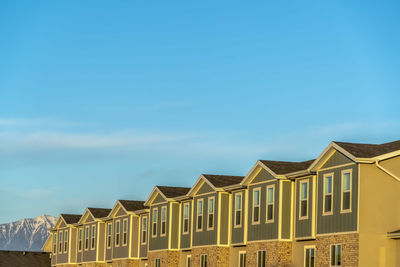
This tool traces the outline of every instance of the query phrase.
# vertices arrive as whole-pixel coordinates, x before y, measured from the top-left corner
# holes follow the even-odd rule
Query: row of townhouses
[[[83,215],[61,214],[44,247],[45,251],[51,252],[51,266],[124,267],[128,266],[147,267],[229,267],[302,266],[306,267],[335,266],[389,267],[400,266],[400,141],[377,145],[336,142],[332,142],[317,159],[303,162],[292,162],[259,160],[245,176],[201,175],[191,188],[162,186],[156,186],[146,201],[118,200],[112,209],[87,208]]]

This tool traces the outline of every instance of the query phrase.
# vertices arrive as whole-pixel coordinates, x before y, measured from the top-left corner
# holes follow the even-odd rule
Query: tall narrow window
[[[191,255],[188,255],[186,258],[186,267],[191,267]]]
[[[274,195],[275,189],[275,185],[268,185],[266,189],[267,194],[266,199],[267,199],[266,208],[267,212],[266,217],[266,222],[273,222],[274,220],[274,205],[275,193]]]
[[[189,232],[189,203],[184,203],[183,208],[183,234],[188,234]]]
[[[56,254],[57,252],[57,233],[54,233],[53,236],[53,254]]]
[[[82,251],[83,235],[83,229],[81,228],[79,228],[78,233],[78,251],[80,252]]]
[[[86,226],[85,229],[85,250],[88,250],[89,248],[89,226]]]
[[[342,184],[341,189],[342,187],[341,202],[341,210],[342,212],[346,212],[351,211],[351,193],[352,179],[351,174],[352,174],[351,170],[347,170],[342,172]]]
[[[166,234],[166,227],[167,211],[167,206],[166,208],[165,206],[161,208],[161,236],[165,236]]]
[[[156,237],[157,235],[157,229],[158,213],[158,208],[154,208],[152,214],[152,237]]]
[[[120,220],[118,220],[117,222],[116,220],[115,227],[115,246],[117,246],[117,248],[120,244]]]
[[[209,230],[213,230],[214,228],[214,215],[215,197],[209,197],[208,200],[208,222],[207,229]]]
[[[240,252],[239,253],[239,267],[246,267],[246,252],[244,251]]]
[[[155,260],[155,265],[153,266],[157,267],[160,267],[160,259],[158,258],[156,259]]]
[[[112,242],[112,224],[110,221],[107,225],[107,248],[111,248]]]
[[[307,219],[308,217],[308,198],[309,200],[308,193],[309,188],[308,190],[309,181],[307,180],[302,180],[304,181],[300,181],[300,193],[299,197],[300,197],[299,201],[300,205],[299,214],[299,219]]]
[[[305,247],[304,252],[305,250],[304,263],[304,267],[314,267],[315,265],[315,247]]]
[[[203,225],[203,199],[198,199],[197,202],[197,226],[196,231],[202,231]]]
[[[333,174],[326,174],[328,175],[324,175],[323,192],[324,192],[323,207],[323,214],[326,215],[332,214],[333,210]]]
[[[336,244],[338,245],[331,245],[331,266],[342,266],[342,248],[340,244]]]
[[[266,251],[264,250],[259,250],[257,253],[257,267],[265,267],[266,265]]]
[[[234,211],[235,209],[234,218],[234,227],[241,227],[242,217],[242,193],[239,193],[235,194],[235,204]]]
[[[68,249],[68,230],[65,230],[64,233],[64,253],[67,253]]]
[[[201,255],[200,263],[200,267],[207,267],[208,260],[208,256],[206,254],[202,254],[204,255]]]
[[[142,244],[146,244],[147,240],[147,217],[145,216],[143,217],[142,218],[142,227],[141,225],[142,229],[140,230],[142,230],[141,241]]]
[[[123,238],[122,236],[123,241],[122,239],[123,243],[122,241],[123,246],[126,246],[128,241],[128,219],[124,219],[123,222]]]
[[[91,248],[92,250],[95,249],[95,241],[96,231],[96,227],[94,224],[91,229]]]
[[[260,221],[260,188],[255,188],[257,189],[253,189],[253,204],[252,221],[254,223],[259,223]]]
[[[63,235],[63,233],[61,230],[58,235],[59,243],[59,254],[63,253],[62,252]]]

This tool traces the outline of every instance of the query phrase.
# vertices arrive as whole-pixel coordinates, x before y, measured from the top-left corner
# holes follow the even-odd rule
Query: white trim
[[[240,228],[242,227],[243,215],[243,191],[235,193],[234,194],[234,228]],[[240,208],[239,210],[236,204],[236,197],[240,197]],[[236,224],[237,220],[237,211],[241,212],[240,213],[240,223],[238,224]]]
[[[106,231],[106,248],[108,249],[112,248],[113,240],[113,222],[111,221],[112,222],[108,222],[106,228],[107,226]],[[110,241],[110,242],[107,241],[111,240]]]
[[[341,243],[337,243],[339,244],[332,244],[329,246],[330,253],[329,251],[330,258],[329,256],[329,266],[334,267],[338,267],[343,266],[343,252],[342,254],[343,247]],[[336,256],[337,246],[338,246],[340,245],[341,250],[340,251],[340,255],[341,263],[340,265],[336,265],[337,261],[336,263],[337,259]],[[332,261],[331,263],[332,257],[332,247],[335,246],[335,265],[332,265]]]
[[[215,196],[212,196],[207,198],[207,231],[214,230],[215,220]],[[209,221],[209,216],[211,215],[213,216],[212,221],[212,225],[210,228]],[[212,211],[211,213],[210,211],[210,203],[211,199],[213,204]]]
[[[246,260],[247,256],[246,258],[247,254],[245,250],[243,251],[239,251],[238,256],[238,267],[245,267],[246,265]],[[244,266],[241,266],[241,255],[245,255],[245,262]]]
[[[276,195],[275,188],[275,184],[270,185],[266,186],[266,217],[265,223],[274,223],[275,215],[275,193]],[[272,205],[272,219],[268,219],[268,206],[271,205]],[[268,201],[269,195],[268,190],[272,188],[272,195],[273,193],[272,199],[272,203],[269,203]],[[282,186],[283,185],[279,186],[282,187]]]
[[[96,248],[96,240],[95,236],[92,235],[94,235],[93,230],[96,234],[97,228],[96,230],[96,225],[92,225],[91,227],[90,244],[90,250],[95,250]],[[94,239],[94,243],[93,241]]]
[[[316,251],[316,246],[314,245],[310,245],[308,246],[304,246],[303,261],[303,266],[306,267],[315,267]],[[313,249],[314,251],[314,265],[310,266],[306,266],[306,250],[309,249]]]
[[[153,238],[157,237],[158,231],[158,207],[154,208],[153,208],[151,212],[151,234],[152,238]],[[154,224],[155,225],[157,226],[154,228]],[[155,229],[155,233],[154,230]],[[157,216],[154,216],[155,215]]]
[[[352,181],[353,177],[352,173],[352,169],[348,169],[346,170],[342,170],[341,173],[341,184],[340,188],[341,194],[341,207],[340,212],[343,213],[351,213],[352,211],[352,197],[353,193],[352,186]],[[350,190],[348,191],[344,191],[343,187],[344,183],[343,182],[345,173],[346,174],[349,173],[350,175],[349,182]],[[344,197],[344,193],[346,192],[350,192],[349,207],[349,209],[343,209]]]
[[[64,233],[63,248],[63,252],[65,255],[68,251],[68,245],[69,245],[68,241],[69,237],[69,232],[67,228],[65,231],[64,229]],[[67,241],[66,239],[67,236]]]
[[[200,257],[200,267],[203,267],[208,266],[208,254],[201,254]],[[203,258],[205,258],[206,264],[201,264],[204,263],[203,261]]]
[[[259,266],[259,252],[264,252],[264,263],[260,265],[264,265],[264,267],[266,266],[266,250],[257,250],[257,257],[256,255],[257,261],[257,266]]]
[[[167,206],[162,206],[161,209],[160,227],[160,237],[163,237],[167,235]],[[165,223],[164,234],[163,231],[163,223]],[[163,211],[165,212],[164,215],[165,215],[163,220]]]
[[[121,220],[119,219],[120,220],[116,220],[115,223],[114,240],[114,245],[115,247],[119,247],[121,243]],[[118,239],[117,237],[118,235]]]
[[[141,215],[141,225],[140,244],[143,245],[147,244],[148,232],[148,219],[147,215],[143,215],[142,217]],[[143,242],[143,232],[147,233],[146,234],[145,239]],[[144,219],[146,221],[145,225],[146,227],[142,226],[144,225],[143,223]]]
[[[327,173],[323,175],[323,193],[322,191],[323,197],[323,204],[322,215],[325,216],[332,215],[334,206],[333,204],[334,200],[334,174],[332,171],[331,173]],[[325,185],[326,187],[325,178],[327,177],[331,177],[331,190],[330,194],[326,194],[325,191]],[[330,195],[331,197],[331,210],[327,212],[325,210],[325,197]]]
[[[309,193],[310,189],[309,184],[309,178],[307,178],[299,181],[299,208],[298,219],[301,220],[307,220],[309,217]],[[302,216],[301,211],[302,213],[302,201],[306,201],[307,205],[306,204],[307,210],[307,212],[305,216]],[[303,199],[302,192],[302,184],[306,184],[307,189],[306,194],[306,199]]]
[[[191,266],[189,267],[193,266],[191,264],[191,255],[187,255],[186,258],[186,262],[185,266],[187,267]],[[189,262],[190,259],[190,264],[188,264]]]
[[[184,235],[189,234],[190,228],[190,224],[189,226],[190,220],[190,202],[187,202],[183,203],[183,214],[182,225],[183,223],[182,231],[182,235]],[[187,220],[187,231],[185,231],[185,220]],[[185,218],[185,209],[187,206],[187,218]]]
[[[260,214],[261,207],[260,209],[261,195],[261,187],[257,187],[252,189],[252,225],[260,224],[261,219],[260,216],[261,212]],[[258,206],[255,205],[254,202],[254,192],[255,192],[258,191]],[[255,215],[254,209],[257,207],[258,207],[258,221],[254,221],[254,213]]]
[[[84,241],[85,239],[84,247],[84,251],[88,251],[90,247],[90,228],[89,226],[85,226],[85,230],[84,233],[85,237]]]
[[[196,232],[200,232],[203,231],[204,217],[204,199],[202,198],[198,199],[197,198],[196,207]],[[201,214],[199,214],[199,205],[200,201],[202,203],[201,206]],[[199,220],[199,216],[201,216],[201,227],[199,227],[199,223],[198,225]]]
[[[122,220],[122,243],[121,243],[123,247],[126,246],[127,246],[128,242],[128,226],[129,228],[128,222],[128,218],[126,218]],[[125,236],[124,236],[126,233],[126,242],[124,242]],[[124,227],[125,229],[125,222],[126,224],[126,231],[125,231]]]

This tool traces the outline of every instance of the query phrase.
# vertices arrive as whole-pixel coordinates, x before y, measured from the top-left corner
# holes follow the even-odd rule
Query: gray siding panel
[[[217,220],[218,216],[220,216],[220,244],[228,244],[229,228],[229,211],[230,213],[229,206],[229,195],[230,194],[220,193],[220,202],[221,200],[220,207],[221,209],[216,217]]]
[[[113,244],[113,256],[111,256],[115,259],[120,258],[125,258],[129,256],[129,249],[128,244],[129,242],[130,228],[129,226],[131,222],[130,221],[129,215],[125,215],[127,216],[118,217],[113,219],[114,232],[113,230],[113,232],[115,237],[116,229],[116,222],[119,221],[120,223],[120,239],[119,246],[116,246],[114,241]],[[128,236],[128,241],[127,245],[123,245],[123,223],[124,219],[128,219],[128,233],[127,238]]]
[[[69,229],[65,228],[62,228],[57,231],[57,262],[58,264],[63,263],[67,263],[68,261],[68,257],[69,253],[68,252],[64,253],[64,231],[67,230],[68,230],[68,236],[69,234]],[[62,243],[61,247],[62,251],[60,255],[59,250],[59,235],[60,231],[62,235]]]
[[[345,164],[349,163],[353,163],[354,162],[343,154],[337,151],[335,151],[333,155],[329,158],[321,168],[328,168]]]
[[[83,231],[83,249],[82,262],[96,261],[96,252],[97,246],[96,248],[92,250],[91,247],[91,227],[94,225],[96,225],[96,235],[97,233],[98,229],[98,225],[95,221],[94,223],[84,224]],[[88,226],[89,226],[89,249],[87,250],[85,250],[85,227]],[[94,237],[97,238],[96,236]]]
[[[181,215],[182,213],[181,223],[182,227],[181,228],[181,239],[180,248],[182,249],[186,249],[190,248],[191,244],[191,222],[192,216],[191,218],[192,210],[192,202],[182,202],[181,207]],[[184,226],[183,219],[183,208],[185,203],[189,203],[189,228],[188,226],[189,231],[187,234],[183,234],[183,224]]]
[[[256,183],[264,182],[267,181],[271,180],[275,180],[275,179],[269,172],[264,169],[261,169],[261,170],[257,175],[252,181],[251,184]]]
[[[307,177],[300,179],[296,180],[296,202],[295,200],[296,206],[296,214],[294,214],[295,218],[296,218],[295,222],[295,230],[296,228],[295,237],[298,238],[311,237],[312,235],[312,223],[315,218],[311,218],[313,217],[312,206],[314,196],[313,193],[313,181],[312,177]],[[300,182],[307,180],[308,180],[309,184],[308,193],[309,197],[308,208],[308,219],[305,219],[299,220],[299,215],[300,205],[299,201],[300,191]]]
[[[160,205],[155,205],[151,207],[150,211],[149,232],[149,250],[155,250],[168,249],[168,238],[169,232],[168,234],[169,224],[169,208],[170,210],[169,204],[158,204]],[[167,207],[166,224],[166,235],[164,236],[160,236],[161,234],[161,207],[165,207],[163,206]],[[158,208],[157,232],[157,236],[155,237],[152,236],[152,217],[154,208]]]
[[[214,192],[213,188],[206,182],[204,182],[204,183],[201,187],[197,192],[196,195],[208,193],[210,193]]]
[[[245,197],[246,191],[244,190],[240,190],[242,191],[237,191],[233,193],[232,202],[232,220],[231,224],[232,232],[232,241],[231,239],[232,244],[242,244],[244,241],[244,216],[246,207],[245,204]],[[241,227],[237,228],[234,227],[235,223],[235,195],[241,192],[242,194],[242,210]]]
[[[193,246],[198,246],[213,245],[217,244],[218,210],[218,197],[216,193],[211,193],[206,195],[194,197],[194,211],[193,216],[194,214],[193,233]],[[207,230],[207,217],[208,203],[207,198],[215,195],[215,199],[214,222],[214,230]],[[198,232],[196,231],[197,227],[197,199],[203,199],[203,227],[202,231]]]
[[[172,249],[176,249],[178,248],[179,236],[179,204],[177,203],[171,203],[171,212],[172,216],[171,221],[172,225],[171,226],[171,247]]]
[[[149,216],[147,215],[144,215],[140,216],[140,219],[145,216],[146,218],[147,216],[147,240],[145,244],[142,244],[142,242],[140,242],[140,258],[146,258],[147,256],[147,246],[149,238],[150,232],[150,225]],[[140,238],[141,236],[142,230],[140,230]],[[142,224],[141,227],[143,227]]]
[[[289,239],[290,237],[291,225],[291,204],[292,206],[291,199],[291,182],[289,181],[283,181],[282,184],[282,219],[281,238],[285,239]]]

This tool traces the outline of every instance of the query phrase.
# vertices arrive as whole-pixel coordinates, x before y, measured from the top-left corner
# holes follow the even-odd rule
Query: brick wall
[[[263,242],[256,242],[248,243],[246,250],[247,266],[257,266],[257,252],[260,250],[266,250],[266,265],[269,267],[287,267],[291,265],[292,257],[292,242],[284,241],[265,241]]]
[[[211,247],[207,247],[193,248],[190,254],[191,256],[191,266],[196,267],[200,267],[200,261],[201,255],[206,254],[207,256],[207,260],[208,266],[217,267],[229,267],[229,247],[228,247],[209,246]],[[184,266],[186,265],[182,265],[180,266]]]
[[[148,254],[148,266],[154,266],[155,260],[155,259],[159,258],[160,260],[161,266],[166,267],[175,267],[179,266],[179,251],[174,251],[164,250],[162,251],[157,251],[153,252],[149,251]]]
[[[111,266],[114,267],[139,267],[139,260],[135,259],[122,259],[120,260],[113,260]]]

